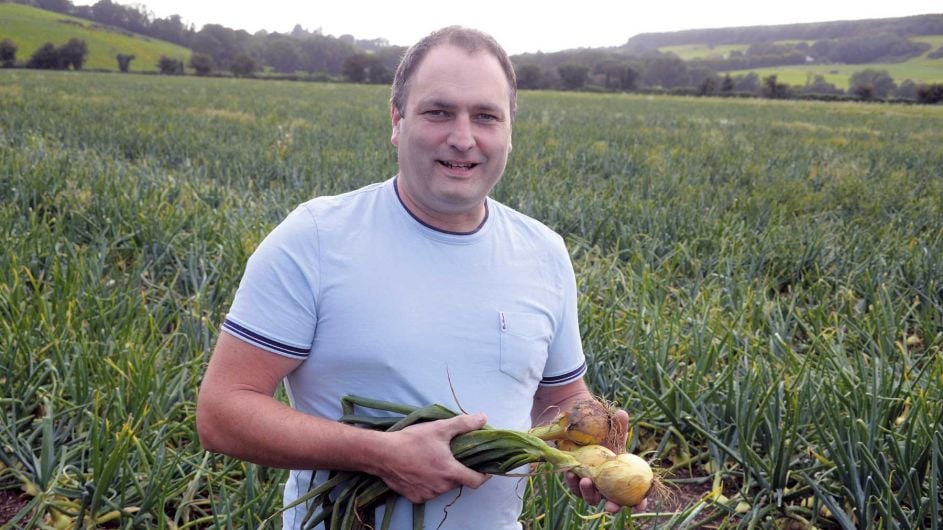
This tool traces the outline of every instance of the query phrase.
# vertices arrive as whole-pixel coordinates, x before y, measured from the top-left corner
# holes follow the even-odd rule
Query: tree
[[[678,57],[667,56],[665,57],[658,57],[647,61],[645,67],[644,80],[647,85],[667,89],[677,88],[687,86],[689,81],[688,74],[688,69],[686,63]]]
[[[383,64],[381,60],[373,54],[359,53],[350,56],[344,61],[343,74],[350,82],[357,83],[368,82],[374,84],[387,84],[392,82],[393,72]]]
[[[517,87],[520,89],[536,89],[541,88],[543,79],[543,73],[541,67],[536,64],[525,64],[516,69]]]
[[[35,0],[35,5],[40,8],[46,10],[61,13],[70,13],[73,6],[71,0]]]
[[[158,63],[158,68],[161,74],[168,75],[178,75],[184,73],[184,65],[182,60],[172,58],[165,56],[160,56]]]
[[[837,88],[834,84],[827,82],[823,75],[813,75],[815,76],[808,80],[806,84],[800,91],[804,94],[829,95],[838,95],[843,93],[842,89]]]
[[[597,63],[594,68],[595,73],[602,75],[603,79],[603,84],[606,88],[626,91],[635,89],[639,75],[638,71],[628,63],[614,60],[608,60]]]
[[[849,92],[857,95],[863,99],[877,98],[882,99],[886,98],[890,93],[896,89],[896,84],[887,71],[883,70],[866,69],[862,71],[856,72],[851,76],[849,84]]]
[[[763,78],[763,95],[768,98],[779,99],[788,97],[789,93],[789,89],[788,85],[782,83],[778,83],[778,78],[776,74]]]
[[[134,55],[124,54],[117,54],[116,58],[121,72],[128,72],[130,63],[135,57]]]
[[[27,64],[27,68],[48,69],[56,69],[60,68],[60,59],[58,51],[54,44],[47,42],[34,52]]]
[[[248,53],[243,52],[234,57],[230,65],[230,69],[233,74],[238,77],[245,77],[250,76],[258,70],[258,66],[256,62]]]
[[[917,94],[918,86],[912,79],[906,79],[899,85],[895,93],[896,97],[904,99],[917,100]]]
[[[698,95],[709,95],[717,92],[720,82],[713,70],[709,67],[697,65],[688,68],[688,76],[691,85],[697,87]]]
[[[934,104],[943,102],[943,84],[920,84],[917,89],[917,101],[926,104]]]
[[[88,51],[85,41],[77,38],[72,38],[64,45],[59,48],[58,52],[61,63],[61,67],[67,69],[71,67],[75,70],[80,70],[84,64]]]
[[[732,92],[735,88],[735,82],[728,72],[724,77],[721,83],[721,87],[720,89],[722,93],[728,94]]]
[[[214,64],[221,68],[229,68],[235,57],[245,52],[245,45],[252,36],[242,30],[236,31],[217,24],[207,24],[198,32],[193,37],[191,48],[194,52],[204,53],[209,55],[213,58]]]
[[[349,56],[344,62],[342,72],[345,78],[352,83],[361,83],[365,81],[367,77],[367,70],[369,58],[366,54],[359,53]]]
[[[274,34],[263,39],[262,46],[262,56],[265,64],[272,67],[276,72],[285,73],[292,73],[300,69],[301,60],[300,47],[297,39],[279,34]]]
[[[7,38],[0,42],[0,66],[7,68],[13,67],[15,63],[17,47],[13,41]]]
[[[589,70],[587,66],[570,63],[561,65],[557,69],[558,73],[563,82],[564,88],[571,90],[580,90],[585,84]]]
[[[212,57],[204,53],[195,52],[191,56],[189,63],[190,67],[194,69],[198,75],[204,76],[209,74],[213,70],[214,66]]]
[[[735,89],[737,92],[750,93],[756,93],[760,92],[760,82],[758,74],[754,72],[750,72],[745,75],[737,76],[735,82]]]

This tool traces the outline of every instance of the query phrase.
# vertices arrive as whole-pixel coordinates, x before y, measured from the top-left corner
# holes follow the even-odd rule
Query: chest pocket
[[[551,323],[545,315],[537,313],[499,311],[500,339],[500,370],[507,375],[522,383],[527,383],[540,380],[546,363],[552,334]]]

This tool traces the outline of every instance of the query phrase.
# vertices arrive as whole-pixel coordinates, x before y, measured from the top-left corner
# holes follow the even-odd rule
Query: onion
[[[572,469],[575,474],[582,477],[590,478],[599,492],[608,499],[623,506],[634,506],[643,501],[656,481],[652,469],[645,460],[631,453],[624,453],[595,465],[582,465]]]
[[[601,445],[618,439],[621,433],[615,432],[618,428],[612,417],[613,412],[612,408],[598,400],[591,398],[575,401],[568,410],[561,411],[551,423],[535,427],[528,432],[545,441],[553,440],[558,441],[558,447],[569,450],[570,446],[566,442],[571,442],[577,445]]]

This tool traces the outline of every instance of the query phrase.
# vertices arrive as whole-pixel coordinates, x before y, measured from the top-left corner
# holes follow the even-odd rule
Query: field
[[[598,510],[568,498],[556,475],[532,476],[522,519],[527,530],[629,528],[941,528],[943,503],[943,107],[523,92],[509,168],[494,197],[543,221],[566,237],[578,275],[582,336],[590,365],[587,379],[593,390],[631,413],[630,448],[662,470],[673,496],[652,501],[652,513],[590,518]],[[313,196],[348,190],[395,174],[395,153],[389,143],[388,95],[384,87],[245,80],[0,70],[0,515],[11,527],[198,528],[255,528],[279,507],[281,472],[202,452],[194,428],[195,394],[245,261],[258,242],[294,205]]]
[[[0,40],[10,38],[17,46],[17,61],[25,63],[39,47],[48,42],[60,47],[73,37],[86,41],[89,52],[84,68],[118,71],[116,54],[135,54],[135,59],[131,61],[129,70],[133,72],[157,71],[157,62],[162,55],[187,61],[191,50],[172,44],[143,36],[131,34],[123,30],[105,27],[83,19],[13,3],[0,3]]]

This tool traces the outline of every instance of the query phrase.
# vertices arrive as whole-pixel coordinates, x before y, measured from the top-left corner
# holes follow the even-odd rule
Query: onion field
[[[943,107],[539,92],[522,92],[508,170],[493,196],[545,223],[565,236],[578,277],[581,324],[592,390],[631,413],[629,450],[651,461],[672,493],[649,503],[649,512],[606,516],[570,496],[556,474],[530,476],[522,523],[526,530],[641,528],[943,529]],[[395,172],[386,87],[184,77],[1,70],[0,83],[0,522],[14,528],[255,528],[280,508],[283,472],[207,453],[199,446],[194,421],[196,390],[247,258],[264,235],[300,202],[391,177]],[[425,514],[431,529],[442,518]]]

